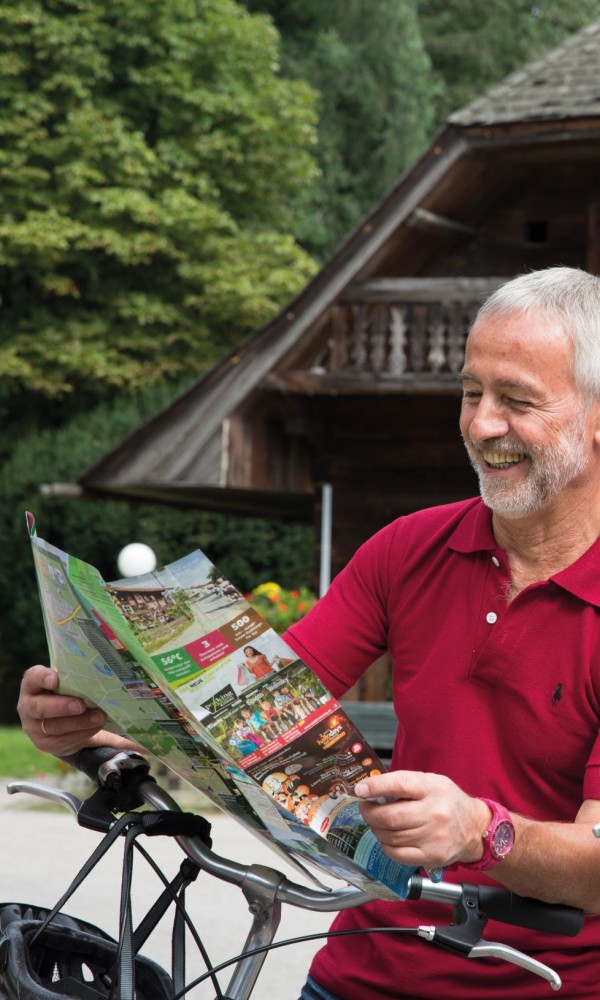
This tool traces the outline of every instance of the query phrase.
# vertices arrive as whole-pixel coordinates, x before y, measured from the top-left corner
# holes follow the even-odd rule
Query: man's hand
[[[354,791],[359,798],[369,800],[361,802],[361,813],[380,842],[385,853],[394,860],[408,866],[431,868],[446,867],[455,862],[469,863],[480,860],[483,854],[483,835],[491,818],[491,810],[482,800],[468,796],[453,781],[441,775],[408,771],[397,771],[363,780],[356,785]]]
[[[21,684],[20,695],[17,707],[23,728],[32,742],[39,750],[58,756],[64,756],[75,752],[85,746],[107,745],[121,748],[136,748],[137,744],[102,729],[106,722],[106,716],[100,709],[87,707],[83,700],[69,696],[57,694],[59,679],[56,671],[40,664],[26,670]]]

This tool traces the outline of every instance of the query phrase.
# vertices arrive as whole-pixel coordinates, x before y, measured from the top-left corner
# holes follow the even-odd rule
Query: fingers
[[[408,842],[409,839],[419,835],[428,821],[428,815],[421,807],[419,803],[412,802],[408,801],[368,802],[361,803],[361,813],[366,821],[375,829],[395,834],[399,841]]]
[[[354,792],[359,798],[370,799],[376,801],[396,801],[404,799],[416,800],[423,797],[428,793],[431,783],[431,777],[437,777],[422,772],[406,771],[399,770],[366,778],[357,783],[354,788]]]
[[[56,690],[58,686],[59,680],[57,671],[45,666],[38,664],[27,669],[24,673],[21,684],[21,694],[27,695],[36,693],[46,690]]]
[[[83,746],[87,745],[106,723],[106,714],[95,708],[88,708],[81,699],[56,693],[58,678],[57,672],[40,664],[28,669],[23,676],[17,708],[24,730],[37,749],[60,756],[73,752]]]
[[[365,779],[355,786],[355,793],[362,799],[360,809],[364,819],[371,827],[386,854],[402,864],[432,868],[445,866],[459,860],[468,861],[473,854],[475,841],[481,843],[480,828],[473,820],[473,800],[448,778],[440,775],[400,771]]]
[[[39,664],[26,670],[21,683],[19,702],[17,707],[22,720],[26,718],[41,719],[48,716],[77,715],[83,714],[87,707],[82,699],[57,694],[59,680],[57,671]]]
[[[50,723],[45,725],[46,736],[43,732],[39,723],[41,736],[36,739],[30,737],[39,750],[61,757],[68,756],[77,752],[84,747],[96,745],[110,745],[112,734],[108,733],[106,738],[102,737],[103,729],[97,725],[76,730],[70,730],[53,735],[49,730]]]

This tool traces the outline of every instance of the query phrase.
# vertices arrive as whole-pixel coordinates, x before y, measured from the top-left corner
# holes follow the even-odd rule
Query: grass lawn
[[[59,774],[64,772],[64,765],[51,755],[42,753],[34,747],[19,726],[0,726],[0,779],[12,779],[17,778],[30,779],[43,774]]]

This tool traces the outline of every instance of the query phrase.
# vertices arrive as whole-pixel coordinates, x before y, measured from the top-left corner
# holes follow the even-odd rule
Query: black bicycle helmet
[[[74,998],[81,1000],[102,1000],[118,994],[113,985],[118,957],[118,943],[100,929],[85,921],[59,914],[35,937],[49,911],[20,904],[0,904],[0,997],[6,1000],[52,1000]],[[171,1000],[173,993],[172,979],[159,965],[146,958],[138,956],[135,961],[135,1000]]]

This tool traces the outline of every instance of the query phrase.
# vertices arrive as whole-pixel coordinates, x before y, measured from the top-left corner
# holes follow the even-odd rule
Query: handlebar
[[[584,921],[583,911],[567,905],[545,903],[539,900],[520,896],[513,892],[497,887],[480,885],[479,890],[479,898],[481,906],[490,919],[539,931],[573,937],[577,936],[582,929]]]
[[[561,981],[553,970],[509,946],[482,940],[482,934],[489,919],[540,931],[574,937],[582,930],[584,916],[581,910],[561,904],[551,904],[520,896],[501,887],[463,883],[435,882],[416,874],[409,879],[408,899],[444,903],[452,907],[454,921],[447,926],[414,928],[420,936],[442,947],[471,958],[494,957],[513,962],[548,980],[553,989],[560,989]],[[175,839],[186,855],[202,869],[220,879],[240,886],[255,920],[246,943],[247,952],[264,951],[277,932],[280,903],[320,912],[339,911],[367,902],[371,897],[362,890],[348,885],[335,890],[309,888],[296,883],[274,869],[253,865],[247,866],[217,855],[202,837],[175,833]],[[156,810],[183,814],[175,800],[155,782],[145,758],[134,752],[101,747],[84,749],[64,760],[87,775],[98,786],[96,791],[85,803],[68,793],[27,782],[10,782],[8,793],[26,791],[59,802],[75,813],[80,825],[107,831],[115,822],[114,812],[127,812],[145,803]],[[257,968],[251,972],[249,959],[242,962],[232,981],[241,989],[240,996],[249,996],[264,956],[259,955]]]
[[[414,900],[422,899],[435,902],[457,904],[463,899],[466,890],[477,893],[477,908],[485,913],[487,918],[509,924],[539,931],[573,937],[579,934],[583,926],[584,916],[582,911],[571,906],[560,904],[549,904],[533,898],[524,897],[501,887],[482,885],[472,885],[465,883],[433,883],[418,876],[412,876],[407,898]]]

